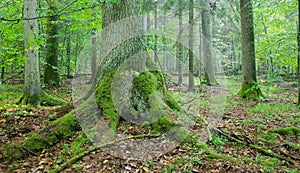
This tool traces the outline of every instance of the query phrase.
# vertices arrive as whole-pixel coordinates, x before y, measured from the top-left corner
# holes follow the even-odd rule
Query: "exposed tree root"
[[[221,130],[217,128],[214,128],[213,131],[216,132],[221,135],[225,137],[231,141],[239,143],[247,146],[251,148],[252,149],[258,150],[261,153],[267,156],[268,156],[282,160],[283,160],[291,164],[295,164],[295,162],[294,161],[284,157],[282,157],[276,154],[269,150],[264,149],[256,145],[252,144],[249,143],[233,137],[228,134],[227,134]],[[291,158],[293,159],[292,156]]]
[[[0,158],[0,160],[3,159],[13,160],[18,159],[25,158],[31,155],[38,155],[39,152],[46,148],[50,146],[52,146],[62,140],[68,139],[68,138],[72,136],[78,131],[81,129],[76,117],[73,111],[69,113],[58,119],[54,121],[48,126],[44,128],[37,132],[31,134],[28,138],[23,141],[18,142],[18,143],[6,146],[1,152],[4,153],[4,158]]]
[[[108,143],[103,144],[98,146],[92,146],[87,150],[86,151],[79,154],[73,157],[69,160],[63,164],[61,166],[50,171],[49,173],[58,173],[62,171],[78,161],[84,157],[88,155],[92,152],[96,151],[102,148],[104,148],[117,143],[130,139],[139,139],[152,137],[151,138],[159,137],[161,135],[159,134],[145,134],[147,135],[142,135],[130,136],[125,138],[117,139]]]

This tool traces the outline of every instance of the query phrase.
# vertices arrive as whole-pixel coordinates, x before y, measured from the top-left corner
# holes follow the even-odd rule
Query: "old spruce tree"
[[[242,70],[243,80],[242,87],[238,94],[241,98],[245,98],[252,99],[258,98],[263,95],[260,89],[257,84],[256,74],[255,55],[254,35],[253,22],[253,12],[252,1],[250,0],[240,0],[241,17],[241,21],[242,43]]]

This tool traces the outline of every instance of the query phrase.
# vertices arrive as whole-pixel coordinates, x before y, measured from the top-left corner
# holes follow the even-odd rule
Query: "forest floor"
[[[271,82],[260,80],[265,98],[254,101],[239,99],[235,95],[240,87],[240,81],[235,78],[228,78],[217,87],[209,86],[197,86],[197,91],[190,93],[184,91],[184,87],[170,86],[169,90],[175,99],[188,109],[204,116],[212,128],[212,141],[206,143],[211,152],[208,152],[202,148],[203,144],[202,138],[203,126],[197,124],[192,128],[193,140],[185,141],[170,151],[152,160],[133,160],[114,156],[101,149],[90,153],[74,164],[67,168],[63,172],[147,172],[265,172],[289,172],[297,173],[300,169],[300,112],[296,104],[297,93],[296,86],[291,82]],[[6,85],[0,85],[0,148],[4,148],[8,144],[25,139],[31,132],[39,130],[50,122],[62,116],[71,110],[73,106],[61,107],[42,107],[34,108],[26,106],[18,106],[14,104],[23,89],[21,85],[10,86]],[[74,156],[90,147],[93,143],[86,141],[83,132],[78,132],[76,136],[46,149],[40,153],[31,153],[30,157],[12,162],[0,162],[0,172],[47,172],[52,169],[59,166]],[[57,90],[46,91],[71,103],[71,89],[67,86]],[[122,122],[119,128],[131,133],[142,131],[141,127],[136,127]]]

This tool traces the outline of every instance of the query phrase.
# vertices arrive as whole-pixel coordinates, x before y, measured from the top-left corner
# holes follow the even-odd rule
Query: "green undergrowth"
[[[288,114],[290,112],[295,112],[299,111],[299,108],[290,104],[282,103],[258,103],[255,107],[250,110],[250,113],[255,114],[253,113],[257,113],[265,115],[275,115],[280,114],[280,115],[284,114]]]
[[[280,128],[276,128],[273,130],[274,132],[282,135],[293,136],[300,136],[300,129],[299,127],[291,126],[290,127]]]
[[[79,135],[78,135],[72,143],[70,149],[72,153],[72,156],[75,156],[85,151],[84,146],[84,145],[89,143],[91,142],[85,134],[84,133]]]

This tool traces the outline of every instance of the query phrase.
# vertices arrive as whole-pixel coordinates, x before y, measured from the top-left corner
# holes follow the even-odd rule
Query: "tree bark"
[[[218,84],[214,74],[214,70],[212,53],[211,32],[211,28],[210,17],[211,19],[209,8],[209,2],[208,0],[204,0],[204,8],[201,13],[202,21],[202,31],[203,35],[202,39],[203,45],[203,52],[205,68],[204,70],[205,72],[205,78],[207,82],[208,85],[216,85]]]
[[[300,0],[298,0],[298,40],[297,38],[298,46],[298,66],[297,70],[298,84],[298,105],[300,105]]]
[[[48,14],[53,15],[54,15],[49,18],[47,24],[47,36],[46,44],[47,48],[46,53],[46,63],[44,73],[44,83],[51,87],[54,86],[58,86],[59,84],[59,80],[58,59],[58,47],[59,43],[58,32],[58,23],[57,25],[58,20],[58,16],[55,16],[56,11],[57,9],[57,0],[50,0],[51,7],[50,10],[53,11]]]
[[[178,61],[177,59],[178,65],[177,63],[178,73],[178,85],[181,85],[183,81],[183,67],[182,69],[183,61],[183,45],[179,43],[182,43],[182,38],[183,28],[182,21],[183,23],[182,16],[182,0],[178,0],[178,13],[179,29],[178,39],[177,48],[177,53]]]
[[[67,51],[66,49],[67,53],[67,77],[70,78],[71,76],[71,39],[69,34],[67,37]]]
[[[194,17],[194,9],[193,0],[190,0],[189,3],[189,80],[188,89],[189,91],[193,91],[194,89],[194,56],[193,50],[194,46],[193,47],[194,43],[193,37],[194,37],[193,31]]]
[[[92,67],[91,65],[92,75],[91,80],[94,80],[96,76],[97,72],[97,47],[99,47],[95,44],[97,44],[97,30],[95,27],[92,31],[92,58],[91,63]]]
[[[243,79],[242,88],[239,92],[239,96],[243,98],[254,99],[259,97],[262,96],[261,90],[260,89],[257,84],[256,73],[255,51],[254,38],[253,20],[253,16],[252,1],[250,0],[240,0],[241,18],[242,43],[242,69]]]
[[[96,79],[96,101],[102,116],[108,120],[110,128],[115,131],[118,125],[120,114],[127,116],[132,119],[138,119],[147,121],[151,119],[149,111],[151,98],[155,92],[160,92],[162,98],[171,109],[179,108],[170,95],[168,95],[163,76],[158,67],[150,58],[146,52],[145,41],[143,34],[143,27],[142,18],[138,16],[140,13],[140,1],[138,0],[124,1],[126,0],[121,0],[115,3],[104,2],[103,7],[103,27],[101,39],[100,63]],[[130,109],[117,107],[112,99],[113,99],[113,90],[119,90],[123,98],[119,99],[127,99],[124,104],[130,106]],[[126,80],[122,84],[122,79],[129,77],[121,75],[132,72],[135,78],[131,81]],[[123,76],[117,82],[121,82],[121,83],[114,88],[113,82],[116,76],[118,77],[118,75]],[[129,93],[128,99],[126,95],[129,87]],[[117,70],[121,70],[125,67],[125,72]],[[125,19],[130,16],[130,20]],[[122,116],[127,121],[126,117]]]
[[[37,45],[38,35],[38,23],[37,19],[33,19],[31,20],[24,20],[24,26],[25,48],[25,55],[26,59],[25,66],[25,84],[24,95],[22,99],[22,102],[26,104],[30,104],[35,105],[39,104],[41,91],[40,84],[40,80],[39,61]],[[35,0],[24,0],[24,17],[25,19],[30,18],[36,18],[37,16],[37,1]]]

